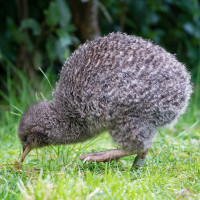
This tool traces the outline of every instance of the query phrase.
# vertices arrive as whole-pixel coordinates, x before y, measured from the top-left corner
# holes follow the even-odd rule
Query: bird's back
[[[89,42],[79,47],[65,63],[61,71],[60,76],[54,95],[55,101],[67,112],[73,112],[83,117],[91,117],[93,116],[106,119],[112,119],[116,117],[133,116],[140,116],[148,118],[155,117],[159,118],[158,112],[174,112],[174,117],[178,116],[184,112],[191,92],[190,76],[186,70],[185,66],[176,60],[175,56],[168,53],[162,48],[142,38],[119,33],[112,33],[105,37],[96,39],[95,41]]]

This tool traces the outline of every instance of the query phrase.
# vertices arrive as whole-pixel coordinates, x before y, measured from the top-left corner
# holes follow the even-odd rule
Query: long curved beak
[[[20,157],[18,162],[21,163],[23,162],[25,158],[32,149],[32,148],[29,147],[31,146],[27,146],[23,151],[23,152]]]

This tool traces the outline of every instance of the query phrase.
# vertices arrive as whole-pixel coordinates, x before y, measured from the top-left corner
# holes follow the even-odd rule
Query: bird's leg
[[[134,162],[132,166],[133,168],[137,169],[143,166],[146,156],[148,152],[148,148],[146,151],[141,153],[137,153],[137,157],[136,155]]]
[[[123,157],[135,154],[136,153],[124,151],[123,149],[111,149],[113,150],[108,150],[108,151],[92,153],[81,155],[79,158],[84,161],[91,161],[104,162],[108,162],[113,160],[117,160],[121,158],[122,157]]]

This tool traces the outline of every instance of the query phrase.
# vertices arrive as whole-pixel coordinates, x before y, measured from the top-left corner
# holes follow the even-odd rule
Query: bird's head
[[[33,105],[22,115],[18,128],[18,135],[21,141],[23,151],[19,160],[19,162],[23,162],[25,158],[30,151],[35,148],[38,148],[46,146],[50,143],[49,133],[52,131],[53,127],[52,118],[55,114],[53,111],[52,106],[52,102],[50,101],[43,101]]]

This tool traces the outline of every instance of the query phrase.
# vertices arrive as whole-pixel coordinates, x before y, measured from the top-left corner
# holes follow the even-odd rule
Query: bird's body
[[[44,136],[46,143],[43,145],[54,144],[64,144],[80,142],[90,138],[104,130],[108,130],[114,141],[125,151],[140,154],[146,152],[150,147],[157,128],[170,124],[175,122],[180,115],[183,114],[187,106],[191,91],[190,76],[184,65],[177,61],[175,57],[167,52],[162,48],[142,38],[119,33],[113,33],[80,46],[64,64],[60,73],[60,77],[53,95],[53,101],[47,101],[41,102],[35,105],[33,110],[39,110],[38,114],[32,114],[29,109],[22,118],[27,121],[25,118],[30,118],[32,130],[40,130],[39,133]],[[29,131],[22,131],[22,126],[19,126],[18,134],[25,136]],[[30,126],[26,123],[26,129]]]

